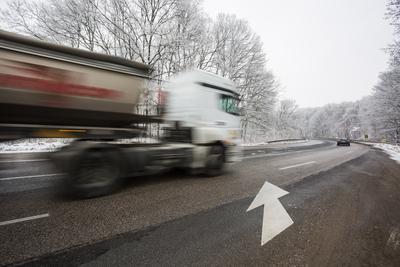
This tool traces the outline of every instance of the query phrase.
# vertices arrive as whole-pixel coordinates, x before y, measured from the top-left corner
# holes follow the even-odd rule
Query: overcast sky
[[[248,20],[251,26],[262,38],[269,62],[269,67],[276,75],[283,89],[281,97],[293,99],[302,107],[312,107],[332,103],[357,100],[366,95],[370,94],[380,72],[385,70],[387,66],[387,56],[382,49],[386,47],[392,40],[392,28],[384,17],[386,0],[203,0],[203,6],[206,12],[213,17],[220,12],[235,14],[239,17]],[[0,8],[5,5],[6,0],[0,0]]]
[[[253,29],[261,36],[270,63],[269,66],[278,78],[283,88],[282,98],[294,99],[302,107],[310,107],[319,106],[329,103],[338,103],[344,101],[353,101],[371,93],[372,88],[377,81],[379,73],[387,68],[387,56],[382,50],[392,41],[392,28],[384,18],[386,0],[204,0],[204,10],[213,17],[220,12],[235,14],[239,17],[248,20]]]

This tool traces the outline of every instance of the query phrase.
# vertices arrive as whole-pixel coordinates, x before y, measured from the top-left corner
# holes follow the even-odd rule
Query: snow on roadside
[[[66,145],[70,144],[74,139],[59,138],[31,138],[29,139],[23,139],[5,142],[0,142],[0,153],[25,153],[46,152],[50,152],[55,151]],[[131,143],[158,143],[159,141],[155,139],[142,137],[141,138],[125,139],[116,140],[114,143],[122,144]],[[268,144],[287,144],[302,143],[310,141],[308,140],[296,140],[290,141],[286,141],[271,142],[249,143],[242,145],[246,147],[267,145]]]
[[[258,143],[242,143],[242,146],[260,146],[268,144],[268,142],[262,142]]]
[[[306,139],[304,140],[300,140],[286,141],[268,142],[252,143],[243,143],[242,146],[261,146],[271,144],[284,144],[301,143],[307,142],[310,141]]]
[[[154,138],[144,137],[139,137],[139,138],[121,139],[119,139],[113,142],[113,143],[120,144],[139,143],[152,144],[159,143],[160,141]]]
[[[54,151],[62,147],[67,145],[73,141],[73,139],[46,138],[32,138],[28,139],[23,139],[5,142],[0,142],[0,153],[24,153],[45,152],[49,152]]]
[[[400,164],[400,146],[396,145],[385,144],[375,143],[373,146],[382,150],[390,156],[390,158],[394,160]]]
[[[70,144],[74,139],[62,138],[32,138],[28,139],[23,139],[11,141],[4,142],[0,142],[0,153],[27,153],[46,152],[50,152],[55,151],[66,145]],[[143,138],[125,139],[121,139],[114,142],[120,144],[133,143],[155,143],[159,142],[155,139],[141,137]]]

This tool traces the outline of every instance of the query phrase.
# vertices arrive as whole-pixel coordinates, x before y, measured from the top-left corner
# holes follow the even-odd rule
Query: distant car
[[[337,141],[337,146],[341,146],[342,145],[346,146],[350,146],[350,140],[346,139],[340,139],[338,140]]]

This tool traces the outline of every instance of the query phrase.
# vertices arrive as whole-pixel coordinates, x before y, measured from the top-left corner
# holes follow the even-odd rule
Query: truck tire
[[[96,197],[109,194],[115,191],[121,183],[121,170],[120,159],[118,151],[101,148],[93,148],[84,151],[79,155],[73,165],[73,169],[69,172],[69,176],[66,181],[68,193],[75,197],[87,198]]]
[[[210,151],[206,161],[206,164],[204,174],[208,177],[212,177],[217,176],[222,174],[224,170],[225,161],[225,157],[224,148],[222,145],[213,145],[210,149]]]

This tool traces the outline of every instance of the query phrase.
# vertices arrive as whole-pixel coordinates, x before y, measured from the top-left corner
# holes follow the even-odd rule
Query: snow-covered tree
[[[0,18],[3,25],[8,29],[44,40],[78,48],[114,55],[148,64],[154,69],[152,76],[152,85],[144,92],[143,105],[147,113],[156,103],[154,89],[162,86],[163,81],[177,72],[194,68],[210,71],[233,80],[238,86],[241,102],[242,123],[244,138],[248,136],[248,132],[256,133],[271,131],[273,110],[277,95],[277,86],[274,76],[267,67],[267,61],[260,38],[251,28],[247,22],[233,15],[219,14],[214,21],[202,11],[201,0],[14,0],[8,2],[8,7],[0,11]]]
[[[274,121],[275,138],[277,139],[292,138],[296,138],[300,137],[299,127],[296,124],[296,112],[298,107],[294,100],[286,100],[279,101],[276,111]]]
[[[374,91],[375,91],[373,104],[374,112],[374,116],[373,120],[380,126],[380,132],[385,136],[392,140],[399,142],[400,138],[400,72],[400,68],[395,68],[381,74],[379,83],[375,86]]]
[[[263,132],[272,128],[272,114],[277,94],[277,84],[273,75],[267,68],[266,56],[263,50],[263,46],[259,36],[253,32],[246,20],[238,19],[235,15],[219,14],[214,24],[213,36],[216,49],[211,70],[217,74],[232,80],[238,85],[238,91],[240,95],[243,133],[243,138],[248,139],[250,135],[254,137],[254,131],[247,131],[255,128],[257,132]]]

